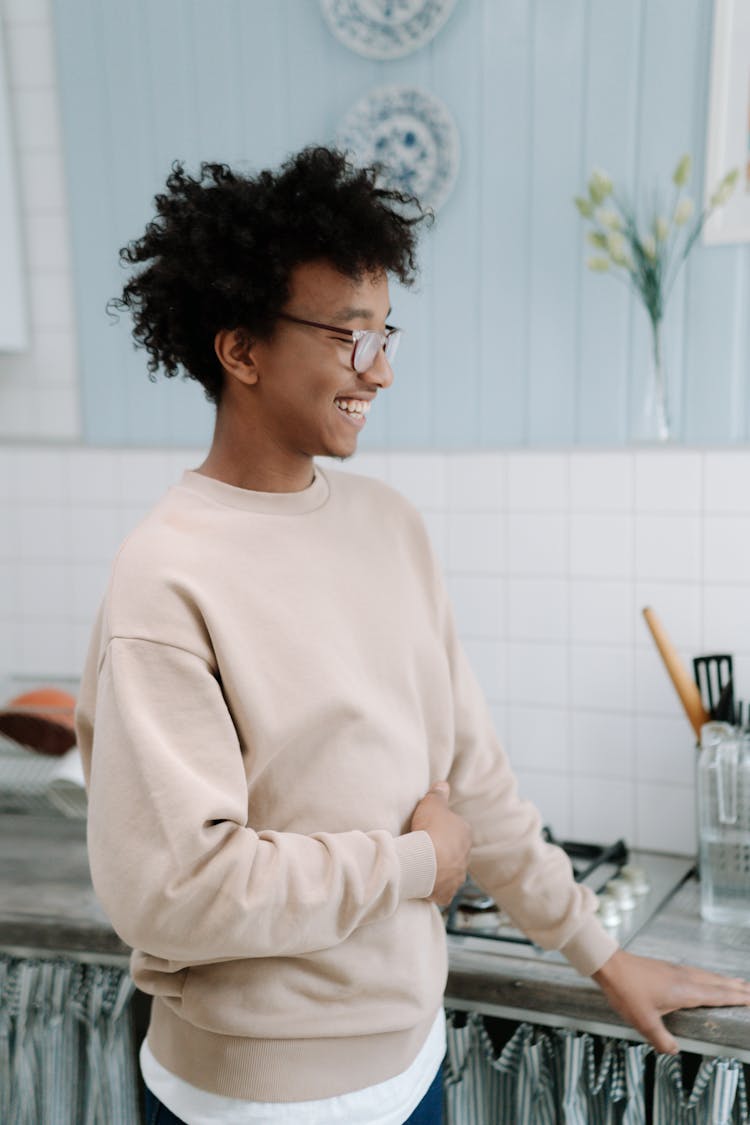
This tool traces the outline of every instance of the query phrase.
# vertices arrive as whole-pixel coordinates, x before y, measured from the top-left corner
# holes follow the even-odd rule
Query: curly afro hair
[[[180,162],[173,163],[164,193],[155,196],[156,215],[141,237],[119,251],[121,265],[148,264],[128,281],[119,297],[109,302],[108,309],[129,309],[134,322],[133,337],[149,353],[148,368],[152,382],[160,366],[169,378],[180,371],[202,384],[206,397],[218,405],[222,394],[223,372],[213,348],[217,331],[243,327],[251,338],[270,339],[279,314],[288,298],[290,274],[297,265],[322,258],[354,281],[369,273],[387,272],[408,285],[416,278],[416,223],[434,216],[412,196],[375,186],[380,167],[356,168],[341,151],[312,145],[286,161],[277,173],[266,170],[253,177],[237,173],[224,164],[202,162],[198,178],[188,176]]]

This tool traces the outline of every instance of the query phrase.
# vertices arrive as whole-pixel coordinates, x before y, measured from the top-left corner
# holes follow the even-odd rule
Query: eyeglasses
[[[384,351],[386,359],[391,364],[396,353],[402,332],[400,328],[386,325],[386,332],[371,330],[343,328],[302,319],[286,313],[279,313],[279,317],[292,322],[332,332],[354,341],[351,356],[351,367],[359,373],[365,373],[373,366],[381,349]]]

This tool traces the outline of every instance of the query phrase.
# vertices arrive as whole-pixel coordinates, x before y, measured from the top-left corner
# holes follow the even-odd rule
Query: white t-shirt
[[[248,1101],[215,1094],[195,1087],[164,1068],[154,1057],[145,1038],[140,1051],[140,1066],[145,1084],[162,1103],[187,1125],[403,1125],[429,1089],[445,1054],[446,1040],[444,1013],[442,1007],[437,1014],[425,1044],[407,1070],[393,1078],[369,1087],[334,1097],[304,1102],[278,1103]]]

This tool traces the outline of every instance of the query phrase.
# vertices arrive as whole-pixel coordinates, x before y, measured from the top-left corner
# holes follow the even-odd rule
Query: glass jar
[[[701,914],[704,919],[717,923],[750,926],[750,737],[722,724],[708,724],[703,728],[697,771],[697,787],[699,822],[699,862],[701,886]]]

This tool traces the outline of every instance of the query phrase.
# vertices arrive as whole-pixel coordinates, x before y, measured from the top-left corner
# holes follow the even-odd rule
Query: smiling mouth
[[[371,404],[368,400],[339,398],[335,400],[335,404],[341,414],[343,414],[348,422],[360,428],[364,426],[366,420],[366,416]]]

